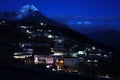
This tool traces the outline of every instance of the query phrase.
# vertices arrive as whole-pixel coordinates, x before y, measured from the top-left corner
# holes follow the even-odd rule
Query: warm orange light
[[[62,64],[65,62],[62,60],[59,61],[61,65]]]

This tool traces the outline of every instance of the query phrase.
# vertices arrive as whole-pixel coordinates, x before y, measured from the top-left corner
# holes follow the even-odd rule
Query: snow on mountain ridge
[[[19,10],[19,15],[17,17],[20,19],[25,16],[35,11],[40,11],[33,5],[28,5],[30,4],[23,6],[22,9]]]
[[[22,13],[23,13],[30,10],[33,11],[38,11],[38,9],[33,5],[25,5],[25,7],[24,5],[20,11]]]

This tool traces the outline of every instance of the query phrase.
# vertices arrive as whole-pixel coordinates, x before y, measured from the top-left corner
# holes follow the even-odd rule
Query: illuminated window
[[[24,59],[26,57],[24,56],[14,56],[14,58],[19,59]]]
[[[46,68],[50,68],[49,64],[48,66],[47,64]]]
[[[98,62],[98,60],[94,60],[94,62]]]
[[[40,25],[44,25],[45,24],[41,22]]]
[[[26,29],[28,27],[24,26],[20,26],[20,28],[22,28]]]
[[[64,54],[60,52],[56,52],[52,55],[57,56],[62,56]]]
[[[85,51],[79,51],[78,54],[85,54]]]
[[[91,48],[94,50],[97,48],[93,47]]]
[[[73,57],[77,57],[77,54],[73,53],[75,54],[72,54]]]
[[[52,69],[52,71],[56,71],[56,69]]]
[[[38,64],[38,57],[34,57],[34,63],[37,64]]]
[[[104,57],[106,58],[107,56],[105,53]]]
[[[27,30],[25,31],[28,33],[33,33],[31,31]]]
[[[98,56],[101,56],[100,52],[99,54],[95,54]]]
[[[62,43],[64,41],[62,40],[58,40],[59,43]]]
[[[20,55],[25,53],[19,52],[15,52],[14,55]]]
[[[65,62],[62,60],[60,60],[59,63],[62,64]]]
[[[52,35],[48,35],[48,38],[53,38],[53,36]]]
[[[87,62],[91,62],[91,60],[87,60]]]
[[[51,52],[54,52],[54,48],[51,48]]]

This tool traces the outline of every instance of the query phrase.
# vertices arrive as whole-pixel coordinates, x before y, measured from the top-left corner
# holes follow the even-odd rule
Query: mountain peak
[[[19,10],[19,14],[18,17],[21,18],[36,11],[39,11],[34,5],[30,5],[28,4],[24,6]]]
[[[19,11],[24,12],[29,10],[34,11],[38,11],[38,10],[34,5],[30,5],[28,4],[24,6],[23,6],[21,10]]]

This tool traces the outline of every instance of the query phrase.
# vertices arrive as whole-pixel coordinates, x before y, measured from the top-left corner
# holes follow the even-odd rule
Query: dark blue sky
[[[119,17],[120,15],[120,0],[0,0],[0,11],[4,11],[9,10],[9,11],[13,10],[17,10],[21,9],[21,7],[27,4],[32,4],[38,8],[41,12],[47,16],[51,17],[56,16],[67,16],[71,15],[74,16],[89,17],[87,18],[96,17]]]

